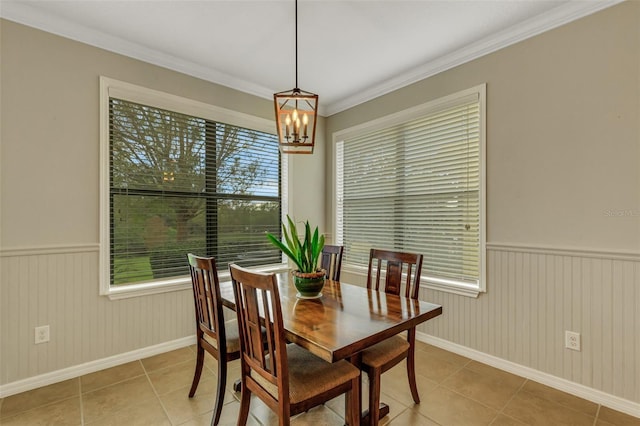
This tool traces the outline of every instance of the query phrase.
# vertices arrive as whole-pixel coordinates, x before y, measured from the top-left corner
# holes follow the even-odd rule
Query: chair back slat
[[[263,347],[263,337],[261,333],[261,322],[259,313],[257,308],[258,304],[258,295],[256,289],[244,290],[244,302],[242,307],[243,319],[242,327],[243,327],[245,339],[245,346],[247,350],[248,357],[262,367],[265,365],[264,352],[259,348]]]
[[[191,253],[187,255],[188,258],[194,297],[196,321],[201,331],[215,339],[224,342],[225,336],[224,320],[219,285],[215,259],[196,256]]]
[[[324,245],[321,255],[321,266],[326,272],[326,277],[331,280],[338,281],[340,280],[340,275],[344,246],[328,245]]]
[[[418,299],[420,281],[420,277],[422,270],[423,254],[419,254],[407,253],[376,249],[371,249],[369,261],[367,281],[367,288],[385,292],[389,294],[400,295],[402,292],[403,280],[404,282],[404,297]]]
[[[251,372],[257,374],[278,388],[278,395],[288,395],[289,390],[286,351],[286,343],[277,282],[275,274],[267,274],[250,271],[232,264],[230,269],[236,303],[236,310],[238,317],[240,334],[243,369],[247,367],[251,371],[244,371],[243,376],[253,382],[253,386],[264,387],[252,378]]]
[[[382,262],[378,262],[377,264],[376,271],[376,277],[375,290],[380,290],[380,284],[381,272]]]
[[[402,263],[393,261],[388,261],[386,265],[386,278],[384,292],[398,295],[400,292],[402,281],[402,271],[403,267]]]

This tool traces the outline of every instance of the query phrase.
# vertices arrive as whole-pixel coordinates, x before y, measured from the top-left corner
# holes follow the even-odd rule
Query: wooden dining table
[[[394,295],[343,282],[327,280],[319,298],[313,299],[298,298],[292,279],[288,273],[279,273],[277,277],[282,310],[282,315],[287,340],[301,346],[325,361],[332,362],[347,359],[358,366],[360,351],[437,316],[442,314],[442,306],[424,301]],[[220,289],[223,305],[235,310],[235,300],[231,282],[221,282]],[[388,413],[388,407],[384,406],[380,414],[381,418]]]

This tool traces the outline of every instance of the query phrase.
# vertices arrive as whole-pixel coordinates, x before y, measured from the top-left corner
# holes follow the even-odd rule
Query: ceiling
[[[319,94],[320,114],[327,116],[527,38],[615,4],[620,0],[381,0],[300,0],[298,6],[298,82],[301,89]],[[274,92],[289,90],[295,86],[295,0],[136,0],[66,0],[0,0],[0,16],[8,19],[259,96],[271,99]]]

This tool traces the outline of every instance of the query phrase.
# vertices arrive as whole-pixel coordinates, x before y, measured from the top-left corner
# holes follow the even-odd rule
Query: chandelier
[[[295,0],[295,88],[288,91],[279,92],[274,94],[274,103],[280,151],[285,154],[312,154],[314,149],[317,118],[318,95],[298,89],[298,37],[297,0]]]

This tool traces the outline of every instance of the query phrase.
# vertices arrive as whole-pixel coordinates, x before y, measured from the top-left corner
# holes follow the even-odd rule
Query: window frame
[[[339,207],[339,185],[338,180],[343,178],[339,156],[340,144],[344,144],[346,139],[359,135],[388,128],[438,111],[459,104],[467,99],[477,99],[479,103],[479,212],[480,215],[479,224],[478,282],[476,285],[461,281],[443,279],[427,275],[429,271],[421,277],[421,287],[429,289],[442,291],[470,297],[477,297],[481,293],[486,292],[486,82],[474,87],[394,113],[333,133],[333,187],[335,196],[334,213],[333,211],[336,240],[338,244],[342,244],[342,225],[343,221]],[[343,263],[343,271],[357,275],[366,276],[368,272],[367,267],[355,264]]]
[[[100,76],[100,215],[99,222],[100,226],[99,275],[99,294],[114,299],[119,299],[187,289],[191,287],[190,276],[154,280],[149,282],[115,286],[110,284],[110,204],[110,186],[109,163],[110,158],[109,119],[109,98],[116,98],[126,101],[133,102],[227,124],[267,133],[274,133],[275,121],[227,109],[171,94]],[[288,211],[288,170],[287,156],[281,156],[281,221]],[[283,256],[281,264],[262,265],[258,268],[262,271],[279,271],[286,270],[287,264]],[[222,280],[228,279],[229,271],[218,271]]]

